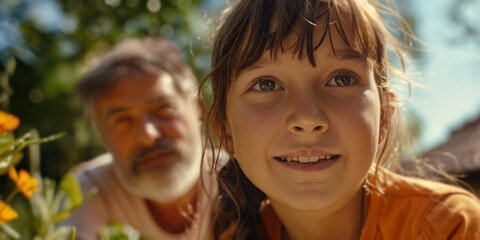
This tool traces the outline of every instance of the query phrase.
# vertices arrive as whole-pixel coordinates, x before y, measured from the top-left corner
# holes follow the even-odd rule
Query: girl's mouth
[[[320,156],[296,156],[290,157],[282,156],[274,157],[274,159],[283,162],[302,163],[309,164],[321,162],[323,161],[336,159],[340,157],[340,155],[324,155]]]

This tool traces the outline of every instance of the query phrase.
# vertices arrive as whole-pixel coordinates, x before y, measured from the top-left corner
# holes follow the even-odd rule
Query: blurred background
[[[182,49],[185,57],[194,68],[198,77],[203,77],[208,69],[209,57],[206,38],[210,27],[209,20],[215,13],[209,14],[219,5],[203,0],[182,0],[174,1],[146,0],[0,0],[0,64],[3,70],[11,59],[15,59],[16,65],[14,73],[8,78],[12,91],[8,111],[22,119],[17,133],[24,133],[35,127],[43,137],[58,132],[66,132],[67,136],[59,140],[41,146],[42,175],[57,179],[78,163],[90,159],[104,151],[89,125],[83,118],[81,104],[75,93],[75,85],[87,66],[121,40],[129,37],[158,36],[175,41]],[[20,168],[29,161],[22,161]]]
[[[209,35],[224,5],[225,0],[14,0],[0,0],[0,70],[4,70],[9,62],[15,61],[15,71],[8,79],[12,92],[7,110],[21,118],[20,134],[36,127],[42,137],[59,132],[66,132],[67,136],[57,141],[41,145],[41,171],[44,176],[57,179],[78,163],[90,159],[104,151],[87,122],[83,120],[81,105],[74,91],[75,84],[88,64],[105,52],[114,44],[127,37],[158,36],[177,42],[183,51],[185,57],[195,70],[198,78],[202,80],[209,68]],[[399,10],[420,40],[415,46],[418,50],[412,53],[414,58],[408,69],[413,80],[423,84],[426,88],[413,88],[404,106],[409,115],[406,131],[412,140],[415,152],[424,155],[447,151],[454,152],[460,161],[443,160],[449,172],[463,173],[479,182],[480,158],[480,26],[480,0],[396,0]],[[27,168],[28,161],[22,161],[20,167]],[[2,97],[9,92],[2,92]]]

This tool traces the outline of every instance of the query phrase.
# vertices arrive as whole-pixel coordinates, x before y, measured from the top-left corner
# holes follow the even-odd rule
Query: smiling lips
[[[328,168],[333,165],[340,159],[341,155],[337,154],[327,153],[329,152],[310,150],[312,151],[305,150],[301,150],[278,156],[276,156],[273,158],[283,165],[291,169],[304,172],[316,172],[324,170]]]
[[[315,163],[327,160],[332,160],[337,158],[341,156],[339,155],[322,155],[318,156],[285,156],[275,157],[273,158],[279,161],[285,162],[304,163]]]

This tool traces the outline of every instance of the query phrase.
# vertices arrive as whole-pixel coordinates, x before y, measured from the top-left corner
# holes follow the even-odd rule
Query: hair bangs
[[[268,1],[256,3],[254,2],[244,6],[245,14],[235,15],[244,17],[229,31],[232,35],[225,40],[230,39],[231,43],[223,56],[228,66],[235,66],[229,69],[231,77],[235,79],[241,71],[256,63],[265,52],[269,52],[271,58],[275,59],[278,53],[288,52],[296,56],[298,60],[302,60],[306,57],[313,67],[317,65],[314,52],[326,41],[330,44],[333,54],[336,55],[332,37],[332,31],[336,31],[348,48],[355,48],[367,59],[372,59],[375,63],[379,59],[383,59],[383,49],[385,43],[381,42],[383,29],[379,30],[375,29],[376,24],[372,27],[371,21],[381,21],[380,16],[365,16],[364,9],[369,9],[366,2],[356,3],[341,1],[306,1],[301,4],[294,1],[283,0],[275,2]],[[285,40],[293,33],[297,38],[295,42],[289,46],[285,46]],[[349,38],[348,31],[352,32],[353,36]],[[242,36],[236,38],[233,36]],[[356,43],[354,47],[352,42]]]

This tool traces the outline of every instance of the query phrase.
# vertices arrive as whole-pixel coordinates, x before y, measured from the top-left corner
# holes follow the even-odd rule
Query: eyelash
[[[330,77],[329,78],[325,86],[343,87],[350,86],[358,82],[358,76],[354,73],[350,71],[341,70],[334,73],[334,75]],[[260,92],[267,92],[280,90],[276,88],[281,88],[281,85],[272,77],[267,76],[263,76],[258,78],[254,80],[249,89],[252,90]],[[349,77],[351,82],[345,85],[336,85],[335,78],[339,77],[340,76],[345,76]],[[270,81],[276,85],[270,90],[264,90],[266,91],[261,90],[259,84],[263,81]],[[333,85],[329,83],[333,81]]]
[[[131,123],[132,121],[132,119],[128,117],[121,117],[117,118],[114,122],[115,126],[123,126],[125,127],[126,125]]]
[[[260,92],[267,92],[279,90],[279,89],[276,88],[282,88],[280,84],[272,77],[266,76],[262,76],[264,77],[260,77],[254,80],[250,88],[248,89]],[[263,91],[259,88],[262,86],[258,85],[263,81],[270,81],[274,83],[275,84],[274,88],[270,90]],[[254,89],[258,86],[259,89]]]
[[[342,70],[340,71],[335,72],[333,76],[329,77],[328,82],[327,80],[326,86],[343,87],[351,86],[352,85],[356,83],[359,79],[359,78],[354,72]],[[335,83],[335,78],[336,78],[340,76],[348,76],[350,79],[351,81],[352,82],[346,85],[338,85],[330,84],[330,82],[334,81]]]
[[[157,116],[164,119],[169,119],[173,117],[176,113],[176,108],[173,106],[163,106],[159,108],[158,108],[155,113],[156,115]]]

